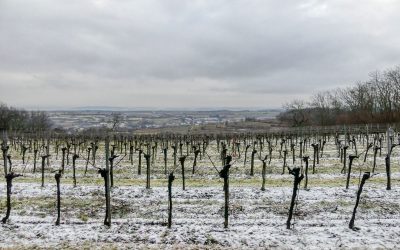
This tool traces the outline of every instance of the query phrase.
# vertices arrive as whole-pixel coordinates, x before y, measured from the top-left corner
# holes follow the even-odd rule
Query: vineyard
[[[102,135],[90,134],[25,133],[3,132],[1,174],[6,177],[0,187],[0,215],[2,219],[0,230],[0,248],[17,247],[100,248],[179,248],[184,249],[215,248],[278,248],[290,249],[295,248],[318,249],[362,247],[367,248],[395,248],[400,242],[400,145],[400,138],[395,129],[367,127],[316,129],[301,129],[270,133],[216,134],[159,134],[151,135],[117,134]]]

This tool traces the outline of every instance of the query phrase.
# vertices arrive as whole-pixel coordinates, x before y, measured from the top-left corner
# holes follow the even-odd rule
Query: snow
[[[312,159],[310,159],[308,190],[304,190],[302,182],[295,211],[293,230],[286,230],[287,214],[292,194],[293,176],[287,174],[281,175],[283,161],[275,150],[271,165],[267,165],[266,190],[261,192],[261,161],[255,159],[255,177],[249,177],[250,152],[247,159],[247,165],[243,166],[243,157],[231,168],[230,183],[230,207],[229,228],[224,230],[223,221],[224,193],[222,189],[223,183],[206,157],[199,159],[196,174],[191,175],[193,157],[189,156],[186,161],[187,176],[186,191],[182,190],[180,168],[175,172],[176,179],[173,184],[173,210],[172,229],[167,228],[168,205],[167,186],[163,172],[162,150],[159,150],[156,162],[152,167],[152,186],[150,190],[145,189],[145,162],[142,158],[142,175],[137,175],[137,154],[134,155],[134,163],[132,167],[127,158],[117,167],[114,175],[116,186],[112,190],[112,224],[110,228],[103,225],[105,210],[104,189],[102,179],[92,166],[87,175],[83,176],[85,158],[77,159],[77,188],[71,185],[72,171],[69,165],[61,180],[61,226],[55,226],[56,214],[56,188],[53,170],[59,168],[61,160],[52,158],[50,167],[46,167],[44,188],[40,186],[41,172],[32,173],[32,155],[28,155],[28,165],[13,158],[14,169],[18,173],[24,172],[24,176],[14,179],[12,194],[12,209],[9,222],[0,225],[0,248],[97,248],[194,249],[338,249],[342,248],[395,249],[400,245],[400,173],[398,152],[392,156],[392,190],[386,191],[384,156],[377,158],[377,171],[381,173],[366,181],[354,224],[360,231],[349,230],[348,225],[354,206],[360,173],[371,169],[372,162],[371,151],[365,164],[360,159],[355,161],[351,176],[350,189],[345,189],[346,175],[339,173],[343,165],[337,157],[337,152],[330,141],[326,146],[321,162],[316,166],[317,174],[312,174]],[[5,215],[6,186],[4,182],[0,186],[0,215]],[[214,143],[207,151],[216,163],[220,163]],[[172,150],[169,150],[168,166],[172,165]],[[100,154],[96,161],[100,167],[104,160]],[[293,166],[290,152],[287,161],[289,166]],[[37,167],[40,172],[40,162]]]
[[[367,181],[356,219],[356,225],[362,229],[358,232],[348,229],[348,224],[355,201],[356,186],[348,191],[342,188],[313,188],[309,191],[301,190],[299,194],[299,201],[296,212],[294,229],[287,230],[285,224],[292,191],[290,187],[280,187],[268,188],[264,193],[257,188],[245,187],[231,187],[230,212],[230,224],[228,229],[223,228],[223,197],[222,187],[211,187],[189,188],[185,192],[179,187],[173,187],[173,224],[171,229],[166,228],[167,214],[167,188],[157,187],[149,190],[139,187],[117,187],[112,190],[112,202],[114,209],[112,224],[110,228],[103,226],[104,206],[97,207],[95,215],[82,222],[76,215],[89,212],[90,207],[77,207],[69,211],[62,211],[62,222],[60,226],[55,226],[55,206],[46,210],[46,216],[41,217],[40,212],[27,206],[23,209],[14,209],[11,213],[10,222],[0,227],[0,248],[21,246],[74,247],[87,244],[90,248],[102,243],[119,248],[126,248],[142,246],[152,247],[189,247],[211,245],[211,247],[242,248],[317,249],[327,249],[360,247],[371,248],[395,248],[400,242],[400,217],[397,208],[390,209],[392,205],[398,204],[399,187],[387,192],[382,186],[369,185]],[[47,201],[55,204],[55,185],[47,185],[42,189],[39,184],[15,183],[12,198],[16,200],[24,198]],[[96,186],[82,186],[74,188],[70,185],[62,185],[62,201],[70,198],[85,199],[92,199],[102,194],[103,188]],[[123,215],[118,216],[118,208],[124,202],[129,209]],[[24,215],[19,215],[25,210],[29,211]],[[54,201],[45,198],[54,197]],[[369,208],[369,203],[376,204]]]

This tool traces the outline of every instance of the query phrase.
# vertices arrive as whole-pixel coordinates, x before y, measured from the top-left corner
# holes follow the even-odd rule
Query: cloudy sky
[[[306,0],[271,1],[265,0],[212,0],[206,1],[158,0],[0,0],[0,101],[14,106],[32,109],[67,108],[87,106],[141,107],[164,108],[253,107],[269,108],[278,107],[292,98],[305,98],[318,91],[347,85],[367,79],[370,72],[390,68],[400,64],[400,0],[365,0],[361,1],[341,0],[330,1]]]

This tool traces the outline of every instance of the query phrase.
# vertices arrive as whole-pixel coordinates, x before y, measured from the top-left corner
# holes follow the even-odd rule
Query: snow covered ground
[[[397,154],[393,156],[392,191],[386,191],[383,157],[378,158],[378,174],[366,182],[354,224],[361,229],[357,232],[347,228],[355,202],[360,173],[370,169],[372,157],[366,163],[356,162],[351,176],[350,189],[345,189],[346,176],[340,173],[342,165],[337,157],[333,147],[327,149],[317,168],[317,174],[309,175],[309,190],[300,189],[295,215],[293,230],[286,230],[286,220],[292,192],[293,175],[282,174],[282,159],[274,158],[268,170],[266,191],[261,191],[261,162],[256,160],[254,177],[249,176],[249,157],[246,167],[242,166],[243,157],[232,167],[229,228],[224,230],[223,219],[224,195],[222,188],[223,182],[216,174],[207,158],[199,159],[199,166],[195,176],[190,174],[192,158],[188,157],[187,190],[182,190],[179,167],[175,173],[176,179],[173,184],[173,212],[172,229],[167,229],[167,189],[161,152],[154,165],[151,190],[145,189],[145,167],[141,176],[137,175],[137,154],[133,167],[128,161],[115,168],[116,187],[112,188],[112,224],[110,228],[103,225],[105,211],[104,190],[102,179],[92,167],[84,178],[84,159],[78,160],[77,187],[72,186],[71,169],[69,165],[61,181],[62,210],[61,226],[55,226],[56,214],[56,187],[53,175],[50,171],[60,165],[60,160],[52,159],[50,168],[46,168],[45,188],[40,187],[40,173],[32,173],[32,158],[26,166],[19,160],[14,161],[15,172],[24,172],[24,176],[15,179],[12,194],[12,209],[9,222],[0,226],[0,248],[85,248],[210,249],[337,249],[341,248],[374,249],[396,249],[400,244],[400,171]],[[0,216],[5,214],[6,188],[4,182],[0,187]],[[216,163],[218,157],[214,147],[208,150]]]
[[[13,191],[13,206],[10,222],[0,227],[0,248],[15,247],[92,247],[110,247],[127,248],[136,247],[197,248],[201,247],[232,248],[327,249],[359,247],[364,248],[388,248],[395,249],[400,243],[400,201],[400,187],[387,192],[382,186],[366,184],[362,199],[356,218],[356,226],[360,227],[359,231],[351,231],[348,226],[355,200],[356,187],[346,190],[342,188],[313,188],[308,191],[300,190],[293,230],[287,230],[285,224],[292,191],[290,187],[279,187],[269,188],[264,192],[252,187],[231,187],[230,225],[228,230],[223,228],[223,196],[222,187],[188,188],[185,192],[179,187],[173,187],[173,224],[171,229],[167,229],[167,189],[158,187],[147,190],[141,187],[117,187],[112,190],[113,219],[111,229],[102,225],[104,212],[103,188],[98,186],[82,186],[74,188],[70,185],[62,185],[62,217],[60,226],[54,226],[56,216],[55,201],[55,185],[48,184],[42,189],[39,184],[15,183]]]

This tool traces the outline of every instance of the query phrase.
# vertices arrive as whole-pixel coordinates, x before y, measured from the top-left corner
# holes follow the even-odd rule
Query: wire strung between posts
[[[171,173],[175,173],[174,172],[178,167],[179,164],[176,164],[175,168],[173,169]]]
[[[115,167],[117,167],[120,162],[125,158],[126,154],[115,164]]]
[[[207,155],[213,166],[219,175],[220,172],[216,167],[210,156],[209,156],[207,152],[204,153]]]
[[[360,187],[361,181],[362,172],[362,168],[360,168],[359,171],[360,172],[359,175],[359,180],[358,187]],[[371,174],[370,177],[371,178],[376,175],[379,175],[381,173],[373,173],[375,174]]]
[[[364,161],[361,166],[358,164],[357,165],[357,166],[359,170],[359,180],[358,187],[359,187],[361,183],[361,179],[363,170],[363,168],[365,173],[366,169],[365,169],[362,167],[366,164],[365,163]],[[381,174],[379,173],[375,173],[373,174],[372,175],[371,173],[370,178],[376,175]]]
[[[88,164],[89,164],[93,167],[99,170],[102,168],[96,167],[92,162],[91,163],[89,159],[84,157],[84,156],[81,157],[85,160],[87,160]]]
[[[361,152],[361,153],[357,155],[357,158],[364,154],[367,150],[367,149]]]
[[[358,163],[357,165],[359,169],[360,172],[359,177],[359,182],[358,186],[360,185],[361,181],[362,170],[362,166],[365,165],[365,162],[363,162],[361,167]],[[360,153],[357,155],[356,154],[357,158],[357,159],[367,151],[369,149],[366,149]]]

